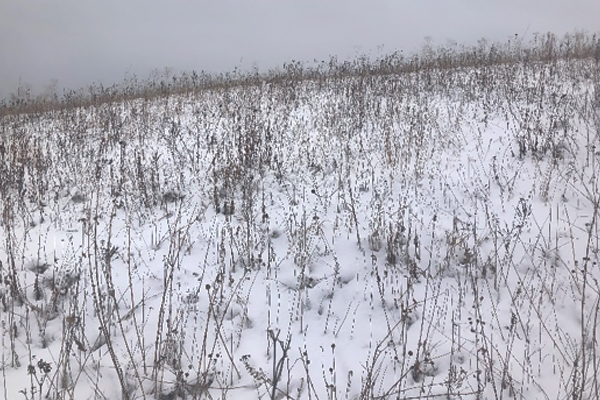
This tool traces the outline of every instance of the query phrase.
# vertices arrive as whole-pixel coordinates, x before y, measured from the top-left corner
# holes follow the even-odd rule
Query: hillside
[[[510,47],[458,53],[427,52],[402,64],[340,64],[327,74],[289,68],[275,77],[254,76],[244,81],[141,97],[135,96],[4,115],[0,121],[0,300],[2,331],[0,390],[5,399],[417,399],[421,398],[480,399],[600,399],[600,354],[596,335],[600,313],[600,188],[600,60],[587,50],[600,48],[595,36],[582,48],[535,43],[515,56]]]

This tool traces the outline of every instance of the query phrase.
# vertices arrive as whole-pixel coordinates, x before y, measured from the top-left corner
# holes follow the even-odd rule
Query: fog
[[[52,0],[0,0],[0,98],[6,98],[20,87],[30,87],[35,95],[51,90],[75,89],[95,83],[110,85],[133,75],[143,79],[153,70],[226,72],[234,69],[267,71],[291,60],[304,61],[327,60],[333,55],[342,60],[361,54],[378,55],[398,51],[408,54],[418,50],[428,37],[436,45],[443,45],[452,41],[467,45],[475,44],[480,38],[503,42],[516,36],[527,41],[536,33],[554,32],[558,35],[578,30],[592,33],[599,30],[600,4],[597,0],[364,0],[221,0],[215,1],[193,0]]]

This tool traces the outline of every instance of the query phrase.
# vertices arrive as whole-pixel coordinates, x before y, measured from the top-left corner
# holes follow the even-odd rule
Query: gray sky
[[[65,87],[74,89],[97,82],[107,85],[121,82],[128,74],[146,78],[151,70],[168,67],[176,70],[223,72],[237,67],[246,70],[256,65],[263,72],[293,59],[301,61],[326,60],[333,54],[344,60],[363,53],[382,54],[400,50],[408,55],[422,46],[426,36],[441,46],[450,40],[469,45],[484,37],[490,41],[505,41],[516,34],[528,41],[534,33],[551,31],[559,35],[582,29],[591,33],[600,31],[600,0],[264,0],[0,0],[0,99],[15,92],[20,82],[31,85],[35,94],[43,92],[56,79],[60,90]]]

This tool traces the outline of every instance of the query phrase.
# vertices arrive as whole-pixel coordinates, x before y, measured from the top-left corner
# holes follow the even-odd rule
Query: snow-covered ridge
[[[598,398],[599,355],[595,337],[599,308],[599,252],[600,74],[594,60],[552,61],[454,69],[429,69],[402,74],[351,76],[220,88],[153,99],[138,99],[34,115],[5,116],[1,121],[0,188],[2,215],[0,235],[2,348],[0,386],[5,398],[93,399],[288,398],[296,399],[461,398]]]

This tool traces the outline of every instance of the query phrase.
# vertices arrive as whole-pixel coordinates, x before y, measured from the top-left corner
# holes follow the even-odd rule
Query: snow
[[[2,120],[2,228],[0,232],[2,348],[0,386],[5,398],[141,399],[214,398],[342,399],[409,398],[597,398],[597,340],[599,278],[598,171],[600,141],[597,105],[598,82],[593,61],[580,60],[449,70],[426,70],[395,75],[335,78],[219,88],[153,99],[128,100],[37,115],[6,116]]]

